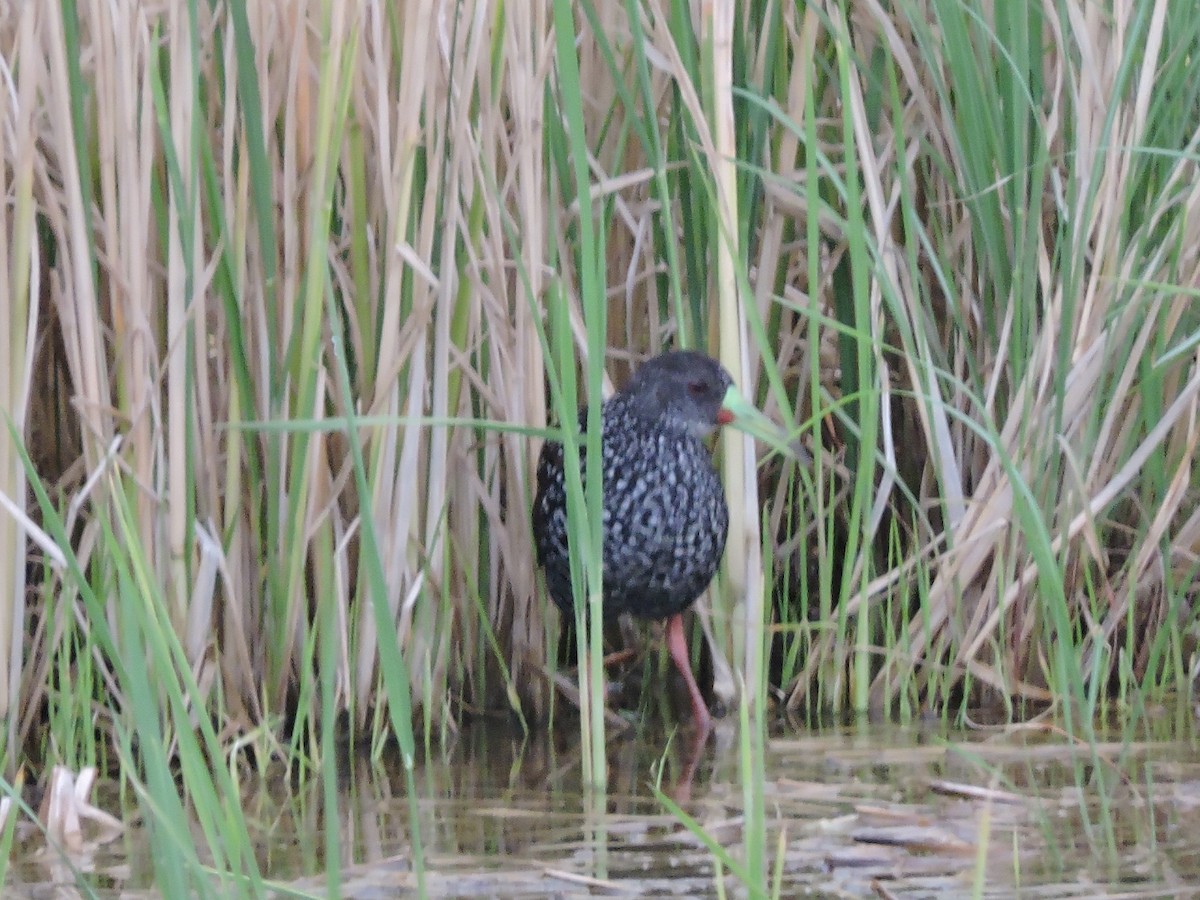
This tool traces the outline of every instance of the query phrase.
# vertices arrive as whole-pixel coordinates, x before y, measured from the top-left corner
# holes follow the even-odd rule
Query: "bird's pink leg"
[[[676,666],[685,680],[690,696],[695,727],[702,733],[707,733],[711,725],[711,717],[707,706],[691,669],[690,660],[684,631],[682,614],[675,614],[668,619],[666,627],[666,644]]]

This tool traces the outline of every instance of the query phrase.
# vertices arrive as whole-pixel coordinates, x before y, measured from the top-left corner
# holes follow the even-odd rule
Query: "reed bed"
[[[0,446],[0,708],[8,777],[22,764],[115,765],[155,798],[181,779],[212,852],[179,868],[253,873],[245,835],[226,841],[239,776],[271,759],[329,774],[335,738],[399,743],[408,757],[475,715],[512,716],[531,727],[552,717],[561,628],[538,586],[528,516],[537,446],[646,356],[672,344],[717,352],[768,414],[796,429],[817,460],[806,469],[730,437],[718,448],[735,515],[726,565],[697,616],[716,698],[811,711],[962,712],[974,704],[1056,703],[1073,730],[1115,705],[1130,711],[1194,683],[1196,622],[1200,180],[1197,169],[1200,22],[1187,6],[1152,0],[1030,2],[572,3],[82,3],[0,3],[0,305],[9,334],[0,391],[8,431]]]

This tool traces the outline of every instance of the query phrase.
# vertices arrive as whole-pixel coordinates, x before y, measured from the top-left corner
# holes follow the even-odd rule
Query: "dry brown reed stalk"
[[[715,297],[720,357],[744,384],[750,377],[750,351],[744,307],[752,298],[742,296],[739,274],[745,254],[741,245],[738,212],[736,125],[733,104],[733,37],[736,3],[722,2],[706,7],[707,16],[700,32],[712,43],[711,84],[713,135],[708,157],[714,180],[717,224]],[[746,701],[762,706],[760,674],[763,663],[762,629],[765,586],[758,513],[759,509],[754,442],[746,437],[728,437],[722,461],[729,499],[731,540],[726,549],[727,586],[714,606],[718,616],[726,620],[729,637],[725,647],[713,647],[714,660],[731,653],[739,674],[738,681],[730,685],[714,677],[714,691],[730,706],[737,693],[730,688],[740,687]],[[697,122],[706,120],[700,109],[691,111]],[[717,676],[725,673],[719,663],[713,667]]]
[[[0,218],[0,316],[7,330],[6,364],[0,368],[0,408],[5,412],[5,427],[23,435],[29,425],[32,372],[41,275],[32,234],[35,149],[32,121],[35,91],[43,70],[34,65],[18,78],[11,61],[35,58],[34,14],[26,8],[12,36],[11,53],[6,53],[0,63],[0,118],[5,165],[0,166],[0,195],[12,209]],[[27,490],[25,473],[11,439],[0,440],[0,494],[6,501],[6,513],[0,516],[0,717],[6,722],[5,745],[16,746],[21,675],[26,666],[25,645],[26,540],[31,523],[26,520],[22,502]]]

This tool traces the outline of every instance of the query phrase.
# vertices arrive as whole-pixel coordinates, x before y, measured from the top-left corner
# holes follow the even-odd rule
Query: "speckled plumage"
[[[604,611],[607,617],[627,612],[643,618],[662,619],[682,612],[701,594],[713,577],[724,550],[728,526],[728,512],[723,487],[703,440],[718,424],[722,401],[732,380],[718,362],[700,353],[677,351],[654,358],[642,366],[626,388],[606,401],[602,407]],[[574,613],[568,556],[563,447],[547,441],[539,457],[533,527],[539,564],[544,567],[550,596],[566,615]],[[580,413],[581,428],[586,428],[586,410]],[[587,456],[581,441],[581,457]]]

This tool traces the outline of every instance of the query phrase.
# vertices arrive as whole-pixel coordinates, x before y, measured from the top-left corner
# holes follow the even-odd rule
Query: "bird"
[[[716,359],[696,351],[672,350],[642,363],[626,386],[601,404],[603,613],[606,619],[627,613],[637,618],[666,621],[665,644],[688,689],[694,728],[706,733],[711,725],[710,712],[691,669],[682,616],[710,584],[723,557],[728,531],[729,515],[725,491],[706,442],[719,426],[738,422],[748,412],[766,420],[734,391],[730,374]],[[563,615],[572,616],[575,602],[570,575],[564,446],[558,441],[546,440],[538,458],[532,521],[538,565],[544,570],[548,594]],[[579,454],[585,485],[587,407],[580,410]]]

